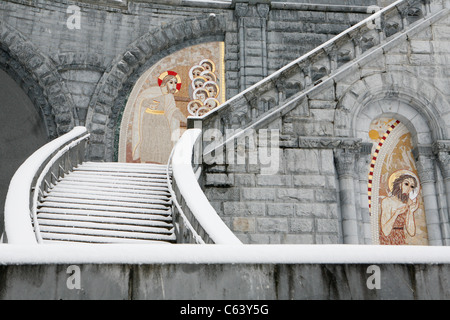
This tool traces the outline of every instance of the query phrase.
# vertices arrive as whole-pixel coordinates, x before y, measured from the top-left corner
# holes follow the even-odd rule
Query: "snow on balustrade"
[[[167,182],[171,180],[171,169],[164,165],[144,164],[104,163],[83,162],[80,144],[86,142],[89,135],[84,127],[77,127],[70,132],[44,146],[27,159],[12,179],[6,203],[6,231],[8,243],[12,244],[63,243],[158,243],[163,244],[176,242],[176,238],[172,215],[172,202]]]

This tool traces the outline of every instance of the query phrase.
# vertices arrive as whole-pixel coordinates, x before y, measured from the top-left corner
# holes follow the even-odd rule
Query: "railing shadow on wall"
[[[83,162],[85,153],[85,147],[90,135],[85,127],[76,127],[68,133],[46,144],[31,155],[18,169],[11,180],[8,191],[5,204],[5,233],[3,236],[3,240],[10,244],[25,244],[30,245],[42,243],[42,239],[39,232],[39,227],[37,219],[37,205],[39,198],[43,196],[54,184],[77,166]]]
[[[168,175],[169,186],[175,206],[174,221],[177,227],[177,243],[183,243],[214,244],[231,245],[238,245],[242,243],[232,232],[226,225],[209,202],[199,184],[198,180],[200,176],[202,162],[201,157],[202,131],[199,129],[189,129],[182,136],[173,150],[168,166],[168,170],[171,163],[173,174],[173,180],[171,183]]]
[[[203,149],[205,156],[227,145],[233,145],[233,141],[243,134],[247,129],[256,129],[267,124],[276,117],[283,116],[304,102],[312,92],[333,83],[336,76],[346,71],[353,61],[369,56],[373,50],[381,44],[386,43],[400,34],[412,25],[443,9],[447,5],[445,1],[417,0],[399,0],[379,11],[316,48],[230,99],[217,108],[202,116],[193,116],[188,118],[188,128],[213,129],[220,131],[223,137],[228,136],[221,144],[215,144],[213,149],[204,143]],[[227,136],[226,130],[237,130],[235,134]],[[275,102],[268,106],[267,101],[274,98]],[[288,88],[299,88],[292,91]]]

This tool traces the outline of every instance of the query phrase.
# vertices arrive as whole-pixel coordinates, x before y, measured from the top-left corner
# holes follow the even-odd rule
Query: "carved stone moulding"
[[[434,153],[437,159],[438,164],[444,179],[450,179],[450,141],[446,140],[440,140],[435,142],[432,146],[433,153]]]
[[[325,137],[299,137],[299,148],[312,149],[339,149],[358,152],[361,150],[362,145],[360,139],[345,138]]]

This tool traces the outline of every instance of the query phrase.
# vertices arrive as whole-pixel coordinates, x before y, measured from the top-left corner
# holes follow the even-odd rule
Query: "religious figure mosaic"
[[[224,42],[211,42],[189,47],[176,52],[162,59],[143,74],[136,83],[129,97],[123,113],[120,131],[118,158],[119,162],[149,163],[166,164],[168,160],[173,147],[186,128],[187,116],[202,116],[221,105],[225,100],[224,59]]]
[[[372,229],[373,243],[384,245],[428,245],[428,238],[424,207],[421,191],[421,187],[412,153],[412,147],[411,134],[405,125],[396,119],[382,118],[372,122],[369,133],[370,139],[374,142],[370,167],[368,190]]]

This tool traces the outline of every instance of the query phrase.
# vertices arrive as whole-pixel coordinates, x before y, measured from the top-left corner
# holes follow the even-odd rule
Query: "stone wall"
[[[120,116],[135,82],[144,72],[165,55],[194,44],[206,41],[224,41],[226,50],[226,67],[227,99],[255,82],[367,16],[366,2],[361,2],[357,8],[346,2],[336,6],[319,6],[294,3],[288,6],[278,3],[271,5],[266,1],[254,2],[250,5],[241,1],[209,3],[186,0],[180,1],[91,1],[8,0],[0,2],[0,65],[22,88],[32,101],[38,113],[43,115],[42,121],[50,139],[69,131],[74,125],[86,125],[92,134],[87,158],[96,161],[113,161],[117,146],[115,142],[120,124]],[[66,24],[75,11],[66,11],[75,3],[80,9],[80,29],[72,29]],[[2,117],[2,121],[9,122],[9,117]],[[30,154],[37,146],[27,149]]]
[[[281,135],[280,169],[275,175],[261,176],[261,166],[236,166],[231,163],[206,167],[205,183],[206,193],[218,212],[244,243],[347,243],[372,244],[372,236],[368,197],[368,179],[371,144],[368,133],[370,122],[384,115],[400,119],[408,128],[412,134],[415,159],[423,189],[430,245],[445,245],[449,244],[448,201],[449,189],[441,193],[444,184],[448,183],[448,161],[450,98],[448,94],[447,59],[450,43],[447,35],[450,31],[448,12],[444,10],[427,21],[418,24],[400,36],[353,61],[336,76],[308,94],[295,109],[280,117],[281,111],[265,121],[264,128],[278,129]]]
[[[78,2],[81,20],[80,29],[68,29],[67,22],[71,15],[67,10],[73,2],[40,0],[32,3],[20,0],[0,2],[0,15],[2,24],[22,36],[33,45],[35,54],[46,57],[63,82],[62,92],[66,98],[72,123],[89,126],[95,137],[89,156],[95,160],[113,160],[114,134],[119,125],[118,118],[135,81],[143,72],[164,55],[192,44],[213,39],[225,41],[226,50],[227,98],[231,97],[287,63],[322,43],[367,16],[366,6],[355,10],[350,6],[320,7],[305,5],[285,7],[274,4],[271,9],[267,1],[250,5],[240,1],[215,4],[198,3],[194,1],[173,2],[153,1],[129,1],[119,5],[115,2],[105,1],[101,2],[85,1]],[[217,17],[218,25],[211,29],[211,37],[197,33],[197,22],[211,18],[211,13]],[[193,30],[177,27],[186,23],[192,24]],[[124,72],[117,73],[117,66],[124,62]],[[42,82],[40,86],[45,91],[47,84]],[[19,64],[26,64],[18,56]],[[65,132],[69,129],[64,126],[61,132]],[[50,105],[54,114],[56,106]],[[244,37],[240,38],[241,29]],[[9,50],[7,43],[4,49]]]
[[[227,166],[224,172],[220,172],[220,166],[208,168],[205,180],[205,192],[217,211],[228,225],[244,243],[285,243],[320,244],[339,243],[342,236],[339,220],[338,197],[337,183],[332,150],[288,148],[281,148],[279,170],[275,175],[265,175],[255,166],[249,170],[244,169],[245,166]]]
[[[80,273],[80,288],[67,288],[73,281],[70,277],[76,269],[69,269],[70,264],[25,264],[0,266],[0,299],[5,300],[185,300],[261,300],[260,306],[264,304],[264,300],[425,300],[446,299],[450,297],[448,277],[449,268],[448,264],[418,264],[414,265],[396,264],[379,265],[380,271],[380,289],[369,289],[367,283],[370,273],[369,265],[361,264],[276,264],[84,264],[76,265]],[[166,314],[178,315],[181,310],[175,310],[172,305],[170,309],[164,310]],[[282,310],[269,309],[270,314],[279,314]]]
[[[387,1],[317,1],[284,3],[273,1],[210,3],[191,1],[128,1],[121,4],[109,1],[76,1],[80,9],[81,29],[71,29],[67,27],[69,1],[25,0],[0,1],[0,50],[4,58],[1,65],[22,87],[42,114],[50,137],[62,134],[77,124],[86,125],[92,134],[87,158],[96,161],[113,161],[121,113],[136,80],[159,59],[175,51],[191,45],[213,40],[225,42],[227,98],[231,97],[366,17],[368,5],[387,5]],[[337,243],[348,242],[369,243],[367,209],[361,189],[365,182],[364,162],[368,157],[347,151],[352,148],[360,150],[356,140],[364,140],[364,122],[369,111],[359,112],[368,105],[367,99],[374,101],[393,96],[410,104],[402,109],[376,109],[383,113],[400,114],[415,130],[417,139],[431,138],[416,145],[425,169],[433,166],[436,175],[423,177],[430,182],[429,197],[433,192],[433,183],[439,199],[427,201],[437,215],[429,215],[434,244],[450,242],[447,214],[448,191],[438,191],[450,187],[448,164],[449,113],[448,108],[448,17],[430,21],[431,27],[419,29],[371,54],[369,58],[357,60],[346,72],[308,96],[297,108],[280,118],[271,120],[269,127],[279,129],[281,134],[280,170],[275,176],[263,176],[256,167],[225,167],[217,166],[206,168],[205,185],[207,193],[219,213],[245,243]],[[290,97],[299,93],[300,87],[287,88]],[[267,97],[267,104],[278,100]],[[350,178],[349,171],[357,174]]]

